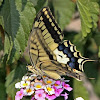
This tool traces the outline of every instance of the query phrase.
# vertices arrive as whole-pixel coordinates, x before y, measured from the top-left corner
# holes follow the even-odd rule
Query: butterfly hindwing
[[[58,62],[61,63],[67,64],[71,69],[75,69],[79,71],[83,71],[83,64],[90,59],[81,56],[80,52],[76,50],[76,46],[73,45],[75,44],[72,44],[69,40],[65,40],[61,43],[60,43],[58,47],[54,50],[54,54],[56,55],[57,59]]]

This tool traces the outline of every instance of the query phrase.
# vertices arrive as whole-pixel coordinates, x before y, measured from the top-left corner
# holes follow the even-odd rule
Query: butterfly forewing
[[[46,8],[44,8],[40,11],[35,19],[33,28],[31,33],[30,40],[29,45],[30,43],[30,51],[29,51],[30,53],[31,61],[35,63],[34,64],[38,63],[39,61],[50,60],[48,59],[52,60],[56,59],[55,55],[53,54],[53,50],[58,47],[59,43],[60,42],[61,42],[63,38],[63,34],[62,34],[60,29],[57,24],[50,10],[51,9],[44,7]]]
[[[57,47],[59,42],[61,42],[63,38],[63,34],[62,34],[60,29],[55,20],[49,8],[43,8],[39,13],[36,18],[36,20],[34,26],[36,28],[40,29],[41,31],[39,35],[41,39],[41,40],[45,42],[44,45],[47,45],[49,49],[50,48],[52,50],[53,50]]]

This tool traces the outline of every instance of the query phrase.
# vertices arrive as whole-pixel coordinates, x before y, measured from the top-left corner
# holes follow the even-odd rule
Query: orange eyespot
[[[73,69],[73,72],[76,72],[76,69]]]

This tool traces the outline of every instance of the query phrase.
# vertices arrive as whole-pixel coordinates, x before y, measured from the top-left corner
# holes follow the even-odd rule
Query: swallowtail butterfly
[[[89,61],[89,59],[81,56],[80,52],[76,50],[76,46],[73,44],[68,40],[63,40],[64,35],[61,32],[61,30],[57,24],[57,23],[54,18],[54,17],[51,12],[49,8],[48,7],[44,7],[37,15],[35,19],[33,27],[31,33],[29,41],[29,51],[30,57],[32,64],[32,66],[27,66],[29,71],[30,71],[36,74],[41,76],[45,75],[51,78],[56,79],[60,79],[62,75],[66,75],[70,77],[77,78],[75,79],[80,80],[82,79],[83,65],[86,61]]]

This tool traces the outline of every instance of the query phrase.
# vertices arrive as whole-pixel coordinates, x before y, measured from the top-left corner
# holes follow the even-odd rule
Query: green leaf
[[[86,42],[86,40],[82,38],[82,34],[78,33],[80,34],[76,34],[74,37],[73,42],[76,47],[77,50],[81,52],[80,53],[82,54],[83,57],[84,53],[84,46]]]
[[[54,9],[54,13],[57,21],[59,24],[62,30],[65,28],[66,24],[70,24],[69,23],[71,20],[73,14],[75,10],[75,6],[73,2],[70,0],[52,0],[53,5]]]
[[[97,26],[97,22],[99,18],[98,16],[99,14],[99,7],[98,3],[94,2],[90,2],[89,4],[91,15],[93,22],[92,20],[93,24],[93,28],[96,28]]]
[[[0,95],[1,93],[0,98],[2,100],[6,100],[6,93],[4,83],[0,82]]]
[[[98,34],[95,34],[94,38],[97,45],[100,46],[100,33],[96,33]]]
[[[37,4],[38,0],[30,0],[30,3],[31,1],[34,5],[35,7]]]
[[[89,1],[95,2],[99,2],[100,0],[91,0]]]
[[[38,13],[40,9],[44,7],[44,6],[48,6],[47,5],[48,0],[36,0],[37,2],[37,4],[35,6],[36,12]],[[30,0],[33,1],[35,0]]]
[[[15,89],[15,83],[16,83],[21,80],[22,76],[25,75],[26,71],[26,69],[25,65],[18,65],[16,69],[15,69],[11,72],[10,73],[7,77],[6,80],[6,85],[5,83],[6,88],[6,92],[13,98],[16,96],[15,95],[17,89]],[[13,99],[13,100],[14,100],[15,99]]]
[[[99,45],[98,56],[100,59],[100,47]]]
[[[8,54],[8,63],[10,63],[15,62],[13,61],[20,59],[18,58],[22,55],[27,44],[27,42],[29,35],[30,31],[32,27],[33,22],[35,17],[36,11],[35,11],[33,3],[28,1],[29,0],[21,0],[23,1],[17,0],[9,0],[11,1],[5,0],[3,6],[1,10],[1,14],[0,15],[3,16],[4,24],[4,28],[7,35],[5,35],[5,38],[7,38],[7,40],[5,40],[5,46],[4,51],[5,49],[5,54]],[[20,53],[21,51],[21,54]]]
[[[0,0],[0,7],[2,4],[3,0]]]
[[[94,81],[94,85],[93,83],[95,93],[98,95],[98,96],[100,100],[100,74],[98,74],[98,79],[95,83]]]
[[[91,31],[91,28],[96,28],[98,19],[98,17],[97,17],[99,13],[99,6],[96,2],[92,2],[84,0],[77,0],[77,6],[80,13],[81,20],[81,24],[83,37],[86,37],[88,33],[92,32]]]
[[[89,40],[90,44],[87,48],[87,50],[88,50],[93,53],[97,53],[98,51],[98,47],[94,39],[95,38],[90,38]]]
[[[4,23],[3,18],[4,17],[0,16],[0,24],[4,29]]]
[[[0,59],[2,54],[1,51],[2,49],[3,51],[3,41],[2,43],[3,39],[2,36],[3,38],[3,31],[4,31],[2,26],[0,24]]]

